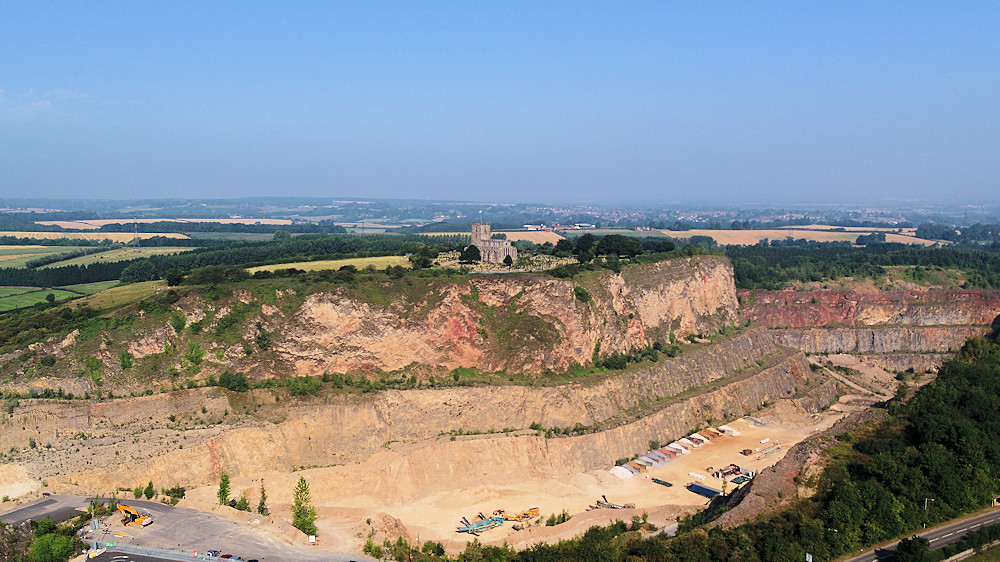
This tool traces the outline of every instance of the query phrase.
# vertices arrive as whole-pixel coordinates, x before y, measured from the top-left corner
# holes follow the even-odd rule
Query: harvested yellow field
[[[108,239],[117,242],[130,242],[137,236],[133,233],[95,232],[35,232],[13,231],[0,231],[0,236],[9,236],[17,238],[52,239],[101,240]],[[160,237],[180,239],[188,239],[188,236],[180,233],[139,233],[138,236],[141,240],[156,237]]]
[[[109,224],[132,224],[136,222],[145,224],[159,222],[196,223],[203,223],[207,222],[225,224],[255,224],[278,225],[290,225],[293,221],[286,219],[239,218],[214,219],[210,218],[204,219],[192,218],[145,218],[136,220],[132,219],[107,219],[72,221],[36,221],[36,224],[54,226],[70,229],[96,229]]]
[[[548,231],[522,231],[520,232],[505,232],[509,241],[516,241],[525,240],[537,244],[543,244],[547,242],[554,244],[565,238],[556,232]]]
[[[141,247],[127,247],[115,250],[82,256],[63,261],[56,262],[43,267],[46,268],[52,268],[73,265],[87,265],[92,263],[111,262],[121,261],[147,257],[154,255],[164,255],[175,254],[195,249],[188,247],[151,247],[147,248]]]
[[[394,266],[411,267],[408,259],[402,256],[383,256],[381,257],[353,258],[338,260],[328,260],[279,264],[255,267],[247,269],[251,274],[260,271],[274,271],[280,269],[297,269],[306,271],[338,269],[344,266],[351,265],[361,270],[370,265],[378,269],[383,269],[388,266]]]
[[[519,231],[509,232],[501,232],[506,235],[507,239],[513,242],[523,240],[532,242],[536,244],[542,244],[546,242],[556,243],[564,237],[556,232],[546,231]],[[435,232],[433,233],[421,233],[427,236],[470,236],[470,232]]]
[[[798,226],[782,227],[782,229],[805,230],[833,230],[841,228],[849,232],[869,233],[876,232],[896,232],[901,229],[893,228],[881,228],[859,227],[840,227],[832,225],[815,224]],[[901,234],[911,236],[915,235],[916,228],[902,228]]]
[[[665,235],[677,238],[688,238],[692,236],[711,236],[719,245],[753,245],[763,239],[774,240],[782,240],[789,237],[796,239],[804,239],[822,242],[843,241],[854,242],[859,235],[873,232],[873,230],[846,232],[836,232],[824,230],[779,229],[763,230],[721,230],[693,229],[685,231],[660,231]],[[887,233],[885,241],[912,244],[918,244],[927,246],[934,245],[934,241],[918,239],[914,237]]]

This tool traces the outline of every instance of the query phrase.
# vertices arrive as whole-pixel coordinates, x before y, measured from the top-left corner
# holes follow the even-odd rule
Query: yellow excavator
[[[122,524],[125,526],[134,525],[132,526],[142,527],[147,526],[153,523],[152,517],[148,513],[141,514],[134,508],[124,504],[118,503],[117,508],[122,514]]]
[[[502,509],[494,511],[494,515],[508,521],[522,522],[527,521],[539,515],[539,507],[534,507],[518,514],[508,514]]]

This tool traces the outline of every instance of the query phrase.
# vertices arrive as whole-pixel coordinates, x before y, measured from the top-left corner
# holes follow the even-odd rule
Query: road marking
[[[942,539],[941,538],[941,537],[938,538],[930,539],[929,542],[934,542]]]
[[[942,536],[942,538],[950,536],[954,534],[954,531],[953,533],[949,533]]]

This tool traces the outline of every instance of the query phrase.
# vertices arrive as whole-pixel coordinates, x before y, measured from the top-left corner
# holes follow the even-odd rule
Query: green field
[[[394,266],[411,267],[408,259],[402,256],[384,256],[382,257],[352,258],[339,260],[328,260],[279,264],[256,267],[247,269],[252,273],[263,270],[272,271],[280,269],[297,269],[306,271],[336,269],[348,265],[361,269],[371,265],[378,269],[383,269],[388,266]]]
[[[224,232],[191,232],[186,234],[193,239],[206,239],[236,241],[268,241],[273,240],[274,235],[270,233],[246,233]]]
[[[0,298],[15,295],[26,293],[38,290],[41,290],[37,287],[0,287]]]
[[[58,289],[38,289],[32,291],[0,297],[0,312],[4,312],[21,308],[32,306],[37,303],[46,302],[46,296],[53,293],[56,301],[59,301],[81,296],[77,293]]]
[[[32,246],[0,245],[0,267],[7,268],[22,268],[26,266],[26,262],[45,255],[62,253],[74,251],[86,248],[78,246]]]
[[[121,261],[147,257],[152,255],[175,254],[193,249],[189,247],[157,247],[141,248],[124,248],[91,254],[54,263],[42,267],[49,268],[77,265],[81,266],[96,263],[105,263]]]
[[[73,285],[63,286],[58,288],[63,289],[83,295],[91,295],[109,289],[118,285],[120,281],[114,280],[110,281],[106,281]]]
[[[115,286],[83,298],[78,302],[87,304],[93,308],[99,310],[122,306],[129,303],[137,301],[147,296],[155,294],[158,288],[166,290],[166,281],[150,281],[119,286]],[[110,283],[118,284],[116,280]]]
[[[559,233],[565,237],[570,238],[575,238],[588,233],[600,237],[612,234],[641,238],[652,237],[656,238],[661,237],[666,237],[668,236],[658,230],[638,231],[627,229],[583,229],[579,230],[560,230]]]

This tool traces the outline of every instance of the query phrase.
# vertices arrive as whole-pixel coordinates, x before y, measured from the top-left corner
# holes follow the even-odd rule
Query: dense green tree
[[[469,245],[460,253],[459,262],[466,264],[475,263],[481,261],[481,256],[479,248],[474,245]]]
[[[145,497],[148,499],[152,499],[155,494],[155,488],[152,481],[149,481],[143,492]]]
[[[317,515],[316,509],[311,504],[311,496],[308,484],[304,477],[300,478],[293,493],[292,516],[292,525],[307,535],[315,535],[317,531],[315,523]]]
[[[596,253],[600,255],[610,255],[632,257],[641,254],[643,250],[641,242],[637,238],[613,234],[602,237],[597,245]]]
[[[230,478],[227,472],[223,471],[220,474],[220,483],[217,495],[220,505],[228,505],[230,498]]]
[[[29,560],[32,562],[66,562],[74,554],[74,542],[72,537],[64,536],[53,534],[44,534],[36,538],[32,544],[29,551]]]
[[[895,550],[894,560],[898,562],[935,562],[939,559],[931,552],[929,540],[923,537],[914,536],[902,539],[898,544]]]
[[[235,505],[235,509],[248,512],[250,511],[250,502],[245,491],[242,491],[240,496]]]
[[[268,515],[268,511],[266,502],[267,498],[266,492],[263,484],[261,484],[258,504],[257,505],[257,513],[261,515]]]
[[[122,270],[120,279],[122,283],[134,283],[155,280],[157,277],[155,267],[151,261],[147,259],[141,259],[130,264]]]
[[[249,390],[250,386],[247,377],[242,373],[233,373],[229,371],[224,371],[219,377],[218,382],[218,386],[237,392],[245,392]]]
[[[571,254],[575,248],[574,243],[567,239],[563,238],[558,240],[553,248],[553,253],[557,255],[563,256],[567,256]]]
[[[596,250],[598,244],[598,240],[594,235],[587,233],[577,238],[574,242],[574,254],[588,253],[593,255]]]

